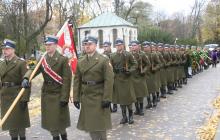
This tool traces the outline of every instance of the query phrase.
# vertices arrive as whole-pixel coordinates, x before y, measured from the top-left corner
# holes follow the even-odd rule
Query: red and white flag
[[[71,67],[73,73],[75,73],[76,72],[77,60],[75,44],[74,45],[73,31],[71,26],[68,21],[70,20],[67,20],[64,24],[60,30],[57,34],[56,36],[58,37],[58,46],[57,50],[63,55],[69,58],[69,64]]]

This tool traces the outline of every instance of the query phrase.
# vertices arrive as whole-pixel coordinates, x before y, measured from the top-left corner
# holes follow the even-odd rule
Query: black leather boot
[[[11,137],[11,140],[18,140],[18,137]]]
[[[144,108],[149,109],[153,107],[152,105],[152,102],[150,98],[150,97],[151,96],[147,97],[147,106]]]
[[[160,102],[160,93],[158,92],[156,92],[156,95],[157,99],[156,97],[157,102]]]
[[[153,94],[153,107],[156,107],[157,105],[157,99],[156,94]]]
[[[161,98],[166,98],[166,90],[163,86],[160,90],[161,92]]]
[[[133,110],[129,110],[129,122],[127,123],[132,124],[134,123],[133,116]]]
[[[53,136],[53,140],[60,140],[60,137],[59,136],[55,136],[54,138]]]
[[[120,122],[120,124],[124,124],[129,122],[128,121],[126,113],[126,107],[122,107],[124,108],[121,108],[122,112],[122,117],[123,117]]]
[[[169,83],[167,87],[168,89],[168,90],[167,94],[171,94],[169,95],[173,94],[172,89],[172,85],[170,84]]]
[[[20,140],[26,140],[26,137],[20,137]]]
[[[177,83],[175,83],[177,82],[173,83],[173,90],[177,90],[175,91],[179,90],[177,88]]]
[[[140,107],[139,114],[140,116],[144,116],[143,107],[143,103],[140,103]]]
[[[140,111],[139,104],[137,101],[135,104],[136,112],[135,110],[134,115],[139,115]]]
[[[113,104],[113,107],[112,112],[117,112],[117,104]]]
[[[178,88],[182,88],[182,80],[178,80]]]
[[[62,140],[67,140],[67,134],[61,134],[61,136]]]

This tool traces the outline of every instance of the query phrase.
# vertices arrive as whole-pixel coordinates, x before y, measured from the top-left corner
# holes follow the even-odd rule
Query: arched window
[[[103,42],[103,30],[98,30],[98,37],[99,43],[99,47],[102,48]]]
[[[118,29],[113,29],[113,47],[115,47],[115,41],[118,37],[117,33],[118,35],[117,30]]]

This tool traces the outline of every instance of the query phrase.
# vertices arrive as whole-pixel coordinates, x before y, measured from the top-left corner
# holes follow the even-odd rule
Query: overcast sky
[[[166,13],[164,14],[171,16],[173,13],[178,12],[183,12],[181,13],[186,14],[190,13],[191,9],[194,4],[195,0],[141,0],[144,1],[151,3],[153,6],[153,8],[155,12],[158,11],[162,11]],[[209,1],[211,0],[207,0]]]

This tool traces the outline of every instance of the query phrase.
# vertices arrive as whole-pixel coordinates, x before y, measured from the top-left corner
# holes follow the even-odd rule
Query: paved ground
[[[196,132],[197,128],[203,125],[208,117],[210,116],[213,110],[211,104],[212,100],[219,94],[220,90],[220,71],[220,67],[212,68],[197,75],[188,81],[188,85],[179,90],[173,95],[168,96],[168,98],[161,101],[156,109],[149,110],[145,110],[145,117],[136,116],[134,117],[135,123],[132,125],[119,125],[121,117],[121,113],[120,111],[116,113],[112,114],[113,129],[108,132],[108,139],[111,140],[196,140]],[[35,113],[34,117],[31,118],[32,126],[28,129],[27,134],[28,140],[47,140],[51,139],[49,133],[40,127],[40,113],[39,115]],[[83,132],[76,129],[77,120],[78,120],[79,111],[74,108],[72,104],[70,105],[72,126],[68,130],[69,140],[89,140],[88,134]],[[0,140],[9,140],[7,132],[0,132]],[[39,89],[34,91],[39,92]]]

